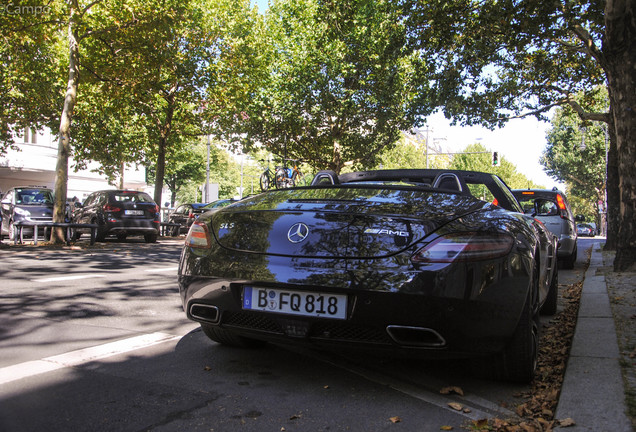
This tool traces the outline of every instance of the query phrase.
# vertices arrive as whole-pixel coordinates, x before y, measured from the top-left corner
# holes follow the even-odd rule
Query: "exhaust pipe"
[[[197,321],[199,321],[216,324],[220,318],[220,314],[219,309],[215,306],[203,304],[198,304],[194,303],[196,304],[191,304],[189,312],[190,316]]]
[[[427,328],[395,325],[391,325],[386,328],[387,332],[394,341],[400,345],[409,346],[422,347],[441,348],[446,345],[445,339],[438,333],[434,330]]]

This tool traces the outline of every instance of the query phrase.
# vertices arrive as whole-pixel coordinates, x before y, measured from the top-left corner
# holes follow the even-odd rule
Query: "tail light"
[[[185,245],[194,248],[209,249],[211,246],[210,238],[210,234],[207,225],[201,222],[195,221],[192,225],[186,237],[185,241]]]
[[[497,258],[507,255],[513,247],[514,240],[510,235],[495,233],[469,232],[465,233],[454,233],[439,237],[427,245],[418,250],[411,258],[412,262],[417,263],[443,263],[477,261]]]
[[[189,219],[193,219],[195,217],[194,213],[190,212],[188,216]]]
[[[113,206],[109,204],[105,204],[102,209],[106,212],[116,212],[121,211],[121,208],[116,206]]]
[[[560,211],[560,215],[562,219],[567,219],[567,210],[564,199],[563,198],[560,194],[556,194],[556,197],[557,205]]]

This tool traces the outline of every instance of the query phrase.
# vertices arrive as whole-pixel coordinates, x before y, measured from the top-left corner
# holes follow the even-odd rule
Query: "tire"
[[[557,311],[558,289],[558,265],[554,270],[553,276],[550,284],[548,293],[545,301],[541,308],[540,313],[543,315],[554,315]]]
[[[146,243],[156,243],[158,237],[156,233],[151,233],[149,234],[145,234],[144,237]]]
[[[575,244],[572,254],[563,261],[563,268],[568,269],[573,269],[576,261],[578,249],[578,248]]]
[[[14,241],[16,237],[15,228],[12,220],[9,222],[8,235],[9,239],[12,243]]]
[[[171,236],[174,237],[175,237],[179,236],[180,232],[180,227],[173,227],[171,231]]]
[[[106,239],[106,226],[103,224],[99,224],[95,233],[95,241],[102,242]],[[99,223],[95,220],[90,223],[94,224]]]
[[[275,186],[278,190],[279,189],[287,187],[286,182],[287,178],[287,174],[284,168],[277,168],[275,172]]]
[[[538,331],[537,317],[535,312],[536,308],[536,299],[535,292],[538,287],[537,270],[535,266],[532,278],[532,284],[529,290],[527,298],[517,326],[511,339],[502,352],[497,355],[492,365],[495,369],[493,371],[495,378],[506,381],[522,383],[529,383],[533,378],[537,366],[538,358],[538,342],[539,338]]]
[[[213,341],[223,345],[235,347],[250,348],[259,348],[264,346],[268,343],[258,340],[236,335],[224,329],[217,326],[201,323],[200,324],[202,330],[207,337]]]
[[[268,174],[265,172],[261,174],[260,179],[260,187],[262,192],[264,192],[268,190],[270,186],[270,180]]]
[[[306,186],[305,181],[305,175],[298,171],[295,171],[292,177],[292,185],[295,186]]]
[[[79,240],[82,234],[75,228],[71,228],[71,232],[70,239],[71,241],[75,241]]]

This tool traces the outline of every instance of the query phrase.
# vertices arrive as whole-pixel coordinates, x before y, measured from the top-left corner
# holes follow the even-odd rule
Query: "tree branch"
[[[605,68],[605,61],[603,53],[601,52],[595,44],[593,38],[587,30],[579,24],[575,24],[573,28],[573,32],[576,37],[583,43],[585,51],[590,55],[600,64]]]

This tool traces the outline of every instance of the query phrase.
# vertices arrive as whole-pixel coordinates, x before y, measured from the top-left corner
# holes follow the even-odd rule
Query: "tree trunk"
[[[164,182],[165,169],[166,151],[166,147],[167,139],[163,134],[159,140],[156,165],[154,197],[155,203],[161,207],[162,205],[162,193]]]
[[[155,177],[155,182],[154,197],[155,203],[162,208],[162,193],[164,184],[166,153],[168,143],[168,139],[171,134],[172,126],[172,122],[174,114],[175,98],[174,94],[170,93],[166,99],[168,105],[165,114],[165,119],[162,123],[161,117],[156,119],[156,124],[160,132],[160,136],[158,146]]]
[[[632,0],[608,0],[605,9],[605,17],[606,31],[603,43],[603,52],[607,65],[606,73],[610,92],[610,103],[613,108],[613,116],[616,135],[616,147],[620,197],[618,210],[619,216],[614,267],[615,271],[636,270],[636,91],[636,13],[636,2]]]
[[[69,18],[68,32],[69,44],[69,70],[67,90],[60,122],[55,186],[54,189],[55,196],[53,214],[53,222],[64,222],[66,213],[66,204],[68,180],[68,163],[71,151],[70,136],[70,130],[73,113],[76,102],[79,80],[79,50],[78,41],[74,32],[75,8],[71,3]],[[64,243],[65,239],[65,229],[57,227],[52,230],[51,238],[51,242],[56,243]]]
[[[607,196],[605,209],[607,225],[605,250],[616,250],[618,234],[618,228],[620,225],[620,215],[618,210],[620,199],[618,165],[617,161],[616,136],[613,120],[613,111],[610,106],[610,115],[612,120],[608,125],[608,135],[609,139],[607,161],[607,169],[606,190]]]
[[[125,181],[124,177],[125,169],[125,162],[121,162],[120,169],[120,175],[119,188],[121,189],[125,189]]]

